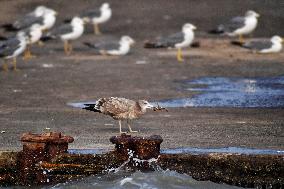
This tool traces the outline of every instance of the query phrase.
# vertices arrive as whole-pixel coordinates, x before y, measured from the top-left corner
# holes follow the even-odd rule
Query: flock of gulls
[[[16,59],[19,55],[24,54],[24,59],[29,59],[34,57],[31,52],[31,47],[36,44],[40,45],[50,39],[61,40],[63,43],[65,55],[71,55],[73,48],[72,41],[76,40],[82,36],[84,32],[85,24],[92,24],[94,29],[94,34],[97,35],[101,34],[99,25],[110,20],[112,13],[109,3],[103,3],[99,8],[87,10],[60,25],[55,27],[57,12],[54,10],[45,6],[37,6],[34,11],[22,16],[12,24],[1,25],[8,30],[15,31],[13,35],[9,37],[4,37],[0,42],[0,56],[4,61],[2,66],[4,71],[8,71],[8,67],[7,60],[12,59],[13,65],[13,69],[17,71]],[[243,36],[251,33],[257,28],[259,14],[254,11],[250,10],[243,16],[234,17],[226,23],[220,25],[210,32],[211,33],[226,35],[232,37],[239,36],[239,46],[250,49],[254,52],[259,53],[276,53],[281,52],[283,40],[280,36],[275,35],[270,39],[252,40],[245,42]],[[94,104],[85,104],[84,109],[105,114],[110,116],[115,119],[119,120],[120,133],[123,133],[121,129],[121,121],[126,120],[130,132],[138,132],[131,129],[130,120],[138,118],[146,112],[146,109],[159,110],[165,109],[160,107],[156,107],[144,100],[135,101],[123,98],[113,97],[108,98],[101,98]],[[177,49],[177,53],[176,57],[179,62],[185,61],[182,54],[182,49],[186,48],[192,45],[197,27],[190,23],[185,23],[180,32],[148,42],[144,44],[144,48],[173,48]],[[122,36],[121,40],[101,43],[84,42],[85,45],[93,49],[95,54],[121,56],[129,53],[131,46],[136,42],[129,36]]]

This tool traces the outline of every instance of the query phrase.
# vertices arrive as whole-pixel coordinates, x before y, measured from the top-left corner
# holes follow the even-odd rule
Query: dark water
[[[196,92],[199,93],[190,98],[175,98],[152,102],[153,106],[157,103],[163,107],[225,107],[248,108],[284,108],[284,76],[280,77],[272,77],[250,78],[237,78],[215,77],[205,77],[194,80],[178,82],[178,89],[183,90]],[[68,103],[68,105],[79,108],[83,108],[85,103],[95,103],[95,101],[91,101],[87,102],[82,102]]]
[[[161,153],[172,154],[179,154],[184,153],[197,154],[216,153],[230,153],[245,154],[249,155],[250,154],[256,155],[265,154],[284,155],[284,151],[282,150],[261,149],[257,149],[243,148],[236,147],[218,148],[191,148],[187,147],[187,148],[166,149],[161,150]]]
[[[121,172],[111,173],[107,175],[99,177],[97,176],[93,176],[79,181],[59,184],[50,188],[57,189],[75,189],[79,188],[90,189],[150,189],[237,189],[240,187],[231,186],[223,184],[217,184],[212,182],[204,181],[197,181],[191,178],[190,176],[172,171],[157,171],[145,173],[138,171],[133,173]]]
[[[272,77],[250,78],[237,78],[215,77],[205,77],[194,80],[180,82],[178,85],[181,90],[191,91],[198,92],[198,94],[191,98],[176,98],[163,100],[158,102],[160,106],[165,107],[234,107],[257,108],[274,108],[278,107],[283,108],[284,106],[284,76],[279,77]]]
[[[247,148],[234,147],[218,148],[200,148],[182,147],[184,148],[165,149],[161,149],[161,153],[168,154],[179,154],[183,153],[196,154],[216,153],[230,153],[245,154],[249,155],[250,154],[257,155],[262,154],[262,155],[266,154],[279,155],[284,155],[284,150],[261,149]],[[100,154],[108,152],[110,150],[100,149],[70,149],[69,148],[68,153],[75,154]]]

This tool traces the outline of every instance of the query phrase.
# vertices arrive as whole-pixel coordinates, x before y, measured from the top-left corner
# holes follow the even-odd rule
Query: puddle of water
[[[87,101],[85,102],[75,102],[67,103],[67,105],[77,108],[83,108],[86,106],[83,104],[93,104],[97,102],[95,101]]]
[[[272,155],[284,155],[284,150],[261,149],[245,148],[236,147],[216,148],[200,148],[182,147],[184,148],[165,149],[161,149],[161,153],[164,154],[180,154],[184,153],[193,154],[198,154],[217,153],[231,153],[251,155],[263,155],[267,154]],[[72,154],[101,154],[109,152],[111,150],[103,149],[68,149],[68,152]]]
[[[201,78],[194,80],[181,82],[181,88],[184,90],[198,92],[198,94],[191,98],[166,99],[158,102],[160,106],[165,107],[231,107],[262,108],[274,108],[278,107],[283,108],[284,106],[284,76],[279,77],[253,78],[236,78],[214,77],[207,77]]]
[[[284,108],[284,76],[280,77],[252,78],[236,78],[214,77],[207,77],[201,78],[194,80],[188,81],[184,81],[180,82],[180,86],[182,90],[197,92],[198,94],[190,98],[184,98],[168,99],[155,102],[151,103],[156,106],[158,102],[161,107],[226,107],[249,108]],[[83,108],[85,104],[91,103],[95,103],[95,101],[91,101],[87,102],[80,102],[68,103],[68,105],[78,108]]]
[[[110,150],[102,149],[68,149],[68,153],[73,154],[101,154],[106,153]]]
[[[161,150],[161,153],[170,154],[180,154],[185,153],[194,154],[198,154],[217,153],[228,153],[245,154],[250,155],[248,154],[255,155],[262,155],[266,154],[275,155],[284,155],[284,151],[282,150],[261,149],[259,149],[241,148],[237,147],[229,147],[225,148],[183,148],[169,149],[165,149]]]

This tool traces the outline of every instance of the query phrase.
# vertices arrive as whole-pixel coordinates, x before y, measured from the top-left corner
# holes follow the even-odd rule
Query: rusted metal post
[[[141,160],[148,160],[152,158],[156,158],[159,156],[160,152],[160,144],[161,144],[163,140],[161,136],[157,135],[153,135],[149,137],[142,137],[134,136],[136,137],[131,137],[131,135],[122,134],[121,136],[114,136],[110,138],[111,142],[116,145],[116,151],[122,156],[128,159],[131,152],[132,154],[133,152],[132,156]]]
[[[21,154],[21,158],[19,158],[20,182],[20,183],[24,185],[37,184],[49,182],[48,178],[46,178],[46,173],[38,168],[38,164],[44,161],[50,161],[58,155],[67,152],[68,148],[68,144],[74,141],[73,137],[67,136],[62,136],[61,133],[53,132],[48,132],[50,133],[36,134],[28,133],[24,133],[21,138],[23,145],[23,150]]]

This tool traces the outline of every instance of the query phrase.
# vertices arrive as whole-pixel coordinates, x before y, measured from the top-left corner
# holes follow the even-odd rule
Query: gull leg
[[[126,133],[127,132],[122,132],[121,120],[119,120],[120,132],[120,134]]]
[[[183,62],[184,60],[182,57],[182,52],[181,48],[178,48],[177,57],[178,62]]]
[[[68,49],[69,51],[68,46],[69,45],[68,41],[64,41],[64,51],[67,56],[69,54]]]
[[[32,54],[30,48],[31,46],[30,45],[27,47],[28,51],[28,59],[35,58],[36,56]]]
[[[129,125],[129,120],[127,120],[127,123],[130,133],[135,133],[139,131],[132,130],[130,124]]]
[[[96,35],[100,35],[101,33],[99,29],[99,28],[98,24],[94,24],[94,34]]]
[[[15,58],[14,56],[13,61],[13,70],[15,71],[19,71],[17,68],[16,56]]]
[[[244,39],[242,34],[240,34],[239,37],[239,41],[242,45],[244,43]]]
[[[73,48],[72,43],[69,43],[68,46],[68,52],[70,55],[73,50]]]
[[[4,60],[4,62],[2,66],[3,71],[6,72],[8,71],[8,66],[6,62],[6,60]]]
[[[27,45],[26,50],[25,49],[23,60],[27,60],[31,58],[30,45]]]

